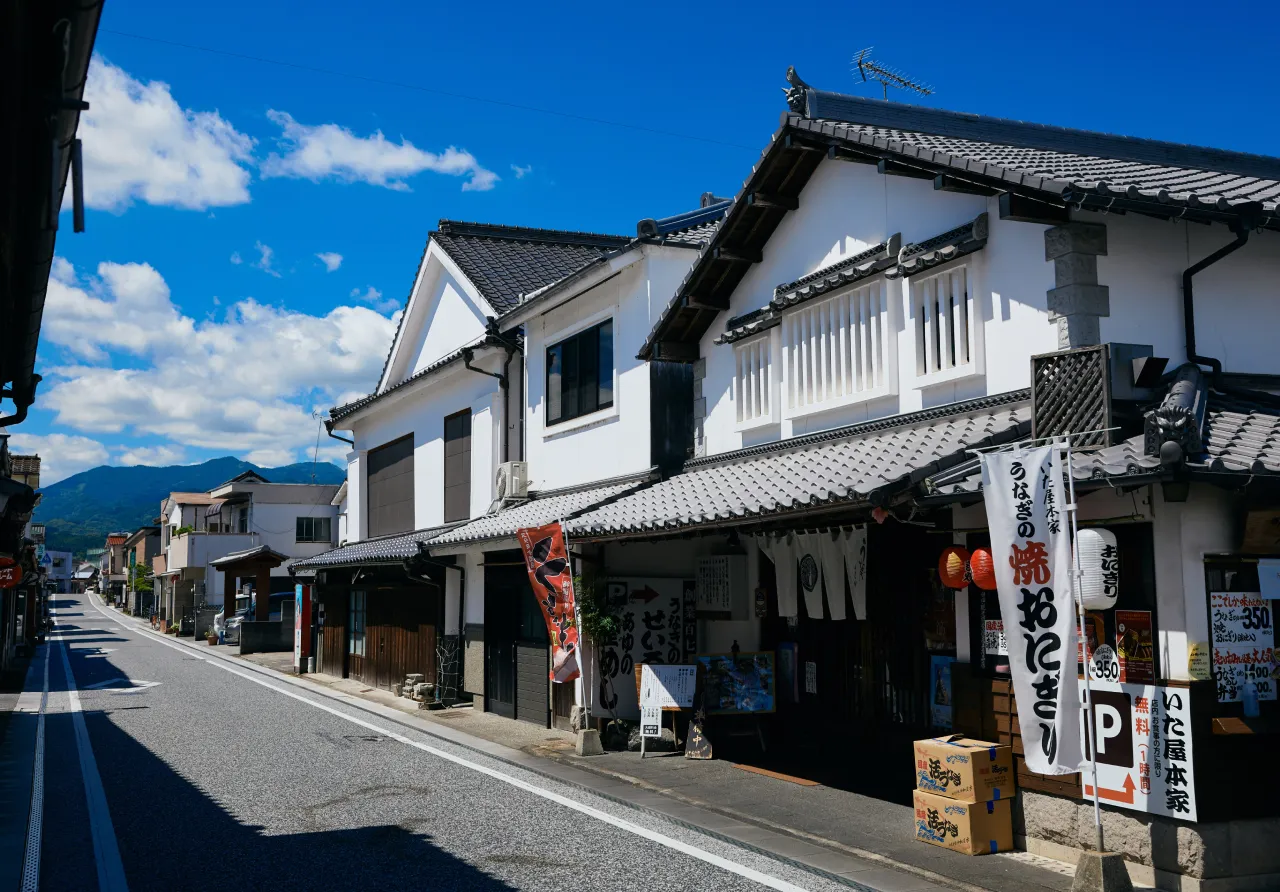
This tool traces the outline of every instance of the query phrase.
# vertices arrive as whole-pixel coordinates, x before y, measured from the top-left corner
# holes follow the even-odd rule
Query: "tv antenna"
[[[882,85],[883,97],[887,101],[887,91],[890,86],[914,92],[925,96],[932,95],[935,91],[930,87],[916,81],[897,69],[889,67],[871,58],[871,53],[874,47],[866,47],[853,56],[855,76],[859,76],[863,82],[877,81]]]

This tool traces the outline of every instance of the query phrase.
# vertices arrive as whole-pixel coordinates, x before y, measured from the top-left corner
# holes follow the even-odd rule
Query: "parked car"
[[[222,629],[224,643],[231,644],[239,643],[240,637],[240,626],[256,609],[256,594],[253,599],[241,596],[236,599],[237,609],[229,620],[224,620],[224,611],[217,614],[214,619],[215,631]],[[269,608],[268,621],[279,621],[282,616],[282,605],[287,600],[292,602],[295,598],[295,591],[270,593],[269,598]]]

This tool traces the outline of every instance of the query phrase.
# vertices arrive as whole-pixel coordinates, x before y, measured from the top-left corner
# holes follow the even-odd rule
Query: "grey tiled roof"
[[[566,523],[570,535],[587,538],[636,533],[670,533],[691,527],[737,521],[822,506],[865,504],[874,490],[916,479],[949,463],[965,459],[964,449],[1004,441],[1027,429],[1030,411],[1025,390],[1007,398],[993,398],[952,406],[950,414],[938,410],[902,416],[769,447],[757,447],[688,464],[685,471]]]
[[[331,408],[329,412],[329,423],[335,423],[396,391],[421,379],[432,375],[462,359],[468,350],[477,351],[498,342],[487,335],[440,358],[402,381],[392,385],[383,391],[372,393],[344,405]]]
[[[259,557],[275,559],[281,562],[288,561],[288,556],[277,551],[266,545],[261,545],[233,552],[209,562],[212,567],[220,567],[248,559],[259,558]]]
[[[646,476],[606,482],[596,486],[553,491],[457,527],[437,537],[429,543],[430,547],[478,542],[514,537],[518,529],[537,526],[575,516],[583,511],[647,485],[650,479]]]
[[[1260,201],[1271,212],[1280,198],[1280,158],[1050,126],[890,103],[813,90],[808,93],[808,116],[789,116],[787,124],[913,160],[945,167],[1059,195],[1069,189],[1104,196],[1153,199],[1161,203],[1213,206],[1223,210],[1245,201]]]
[[[352,565],[397,563],[419,553],[418,543],[428,541],[437,535],[450,529],[451,524],[418,530],[410,533],[368,539],[344,545],[323,554],[294,561],[290,569],[320,568]]]
[[[1228,472],[1256,474],[1280,474],[1280,399],[1273,404],[1245,396],[1211,392],[1204,425],[1205,455],[1187,457],[1187,466],[1191,471]],[[1145,442],[1143,436],[1136,436],[1099,450],[1073,452],[1073,475],[1079,482],[1160,472],[1159,456],[1145,454]],[[975,493],[981,489],[981,477],[977,462],[972,460],[924,480],[923,489],[934,495]]]
[[[458,265],[499,315],[514,307],[522,296],[566,276],[585,264],[628,244],[629,237],[587,233],[441,220],[438,229],[430,236]]]

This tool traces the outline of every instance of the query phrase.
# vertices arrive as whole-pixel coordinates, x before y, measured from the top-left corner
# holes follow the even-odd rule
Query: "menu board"
[[[1119,678],[1120,682],[1148,684],[1155,680],[1154,645],[1151,611],[1135,610],[1117,610],[1115,614],[1116,638],[1116,651],[1119,664]]]
[[[1243,685],[1251,681],[1255,686],[1260,700],[1277,700],[1277,686],[1273,676],[1274,662],[1274,633],[1272,609],[1273,603],[1257,593],[1239,592],[1216,592],[1210,594],[1210,619],[1213,651],[1212,662],[1218,702],[1237,702],[1243,698]]]

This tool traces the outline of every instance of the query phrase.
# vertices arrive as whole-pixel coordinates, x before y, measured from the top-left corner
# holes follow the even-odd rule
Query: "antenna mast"
[[[863,82],[877,81],[882,85],[883,97],[887,101],[887,91],[889,86],[914,92],[926,96],[934,94],[932,87],[916,81],[897,69],[892,68],[872,59],[870,55],[874,47],[866,47],[855,54],[853,59],[855,76],[860,77]]]

